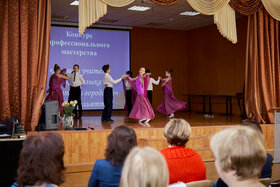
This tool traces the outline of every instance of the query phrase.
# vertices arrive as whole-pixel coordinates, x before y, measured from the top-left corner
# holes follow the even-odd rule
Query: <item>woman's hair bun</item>
[[[167,70],[168,73],[172,74],[173,73],[173,69],[171,69]]]

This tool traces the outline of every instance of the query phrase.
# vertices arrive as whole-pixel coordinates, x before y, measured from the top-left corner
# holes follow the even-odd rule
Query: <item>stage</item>
[[[156,112],[155,113],[156,116],[155,119],[151,120],[148,125],[144,124],[139,124],[137,120],[129,119],[127,116],[127,112],[122,110],[117,111],[113,111],[112,119],[115,121],[113,123],[101,122],[101,117],[102,111],[87,111],[83,112],[83,117],[80,119],[74,119],[74,127],[84,127],[88,128],[90,126],[97,130],[112,129],[117,126],[121,125],[125,125],[132,128],[163,128],[169,120],[166,116]],[[189,122],[192,127],[206,126],[233,125],[237,125],[241,123],[241,118],[237,115],[232,115],[210,114],[215,116],[210,119],[204,117],[204,114],[200,113],[192,112],[179,112],[175,114],[175,118],[182,118]],[[61,126],[59,130],[64,130]]]
[[[107,137],[115,126],[125,125],[134,129],[136,133],[138,142],[138,146],[150,146],[158,150],[165,148],[168,146],[163,134],[163,129],[165,125],[169,120],[166,116],[156,113],[155,119],[150,122],[149,125],[143,124],[138,124],[136,120],[127,119],[126,111],[113,111],[112,119],[114,119],[114,123],[105,123],[101,122],[101,111],[86,111],[83,116],[82,119],[74,120],[74,126],[87,128],[91,126],[96,130],[73,131],[75,130],[62,130],[62,123],[59,130],[54,132],[59,133],[63,138],[65,145],[65,152],[64,161],[67,168],[66,173],[66,182],[61,186],[86,186],[94,163],[98,159],[104,158],[104,153],[107,143]],[[187,145],[189,147],[197,151],[201,156],[207,167],[207,178],[213,180],[217,180],[217,174],[215,171],[214,162],[214,157],[210,149],[209,144],[210,139],[213,134],[225,128],[238,125],[241,123],[241,119],[238,115],[224,116],[226,115],[213,114],[214,118],[209,119],[205,118],[203,114],[199,113],[180,112],[175,114],[175,118],[182,118],[189,122],[192,128],[191,138]],[[274,147],[274,125],[268,124],[263,124],[262,126],[265,142],[266,151],[273,155]],[[44,131],[39,132],[29,132],[28,135],[36,133],[44,133]],[[279,174],[279,166],[277,163],[277,170],[276,174]]]
[[[138,143],[139,146],[151,146],[158,150],[160,150],[168,146],[163,134],[163,129],[165,125],[169,120],[166,116],[156,113],[156,117],[148,124],[139,124],[138,121],[127,118],[126,111],[113,111],[113,115],[112,117],[115,121],[111,123],[105,122],[101,122],[101,111],[89,111],[84,113],[82,119],[74,119],[74,127],[83,127],[87,128],[91,126],[96,130],[64,130],[60,122],[60,130],[54,131],[62,135],[65,145],[65,155],[64,160],[66,165],[87,164],[93,164],[96,159],[104,158],[104,152],[107,142],[107,137],[115,126],[125,125],[134,129],[137,135]],[[194,149],[200,153],[204,161],[210,161],[214,159],[211,151],[209,147],[209,141],[212,135],[222,129],[232,126],[239,125],[241,122],[241,118],[235,115],[229,116],[214,114],[214,118],[209,119],[205,118],[203,114],[197,113],[179,112],[175,114],[175,118],[182,118],[189,122],[192,128],[191,138],[187,145],[189,147]],[[266,143],[266,148],[268,152],[273,153],[274,141],[274,126],[267,124],[262,126]],[[44,131],[39,132],[29,132],[28,135],[36,133],[44,133]]]

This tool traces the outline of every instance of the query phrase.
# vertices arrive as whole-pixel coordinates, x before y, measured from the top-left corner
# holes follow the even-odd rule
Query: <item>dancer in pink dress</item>
[[[170,118],[174,117],[174,113],[177,111],[184,110],[186,107],[186,102],[180,101],[174,96],[172,88],[172,79],[171,75],[173,71],[172,69],[168,70],[165,72],[166,78],[161,80],[164,91],[165,94],[163,103],[161,104],[157,107],[157,111],[163,114],[169,115]]]
[[[128,78],[131,82],[134,81],[135,81],[136,91],[137,89],[137,94],[136,99],[129,117],[130,118],[134,119],[139,120],[139,123],[142,123],[144,120],[146,124],[147,123],[152,119],[156,116],[155,115],[152,107],[149,101],[146,96],[145,91],[145,87],[149,86],[148,85],[149,78],[149,74],[145,74],[145,68],[141,67],[139,71],[139,76],[135,78],[132,78],[128,77]]]
[[[65,69],[61,71],[61,68],[56,63],[54,67],[54,72],[56,72],[52,75],[51,76],[49,82],[49,89],[47,92],[49,93],[47,97],[46,96],[46,100],[57,100],[59,104],[59,112],[62,112],[63,109],[62,104],[64,100],[63,97],[62,88],[61,90],[61,85],[65,87],[66,80],[68,80],[71,78],[66,75],[66,69]]]

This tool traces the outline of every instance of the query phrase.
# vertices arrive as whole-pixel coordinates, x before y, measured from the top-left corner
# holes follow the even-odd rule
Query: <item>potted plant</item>
[[[67,130],[71,129],[73,126],[73,118],[74,114],[73,111],[77,104],[77,102],[75,99],[74,101],[70,101],[69,103],[66,101],[65,100],[62,104],[64,114],[64,118],[63,120],[64,124],[64,128]]]

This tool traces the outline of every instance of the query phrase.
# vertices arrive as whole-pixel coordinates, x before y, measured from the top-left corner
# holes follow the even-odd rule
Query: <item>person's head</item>
[[[64,176],[63,171],[65,170],[63,158],[64,154],[64,143],[62,138],[60,134],[50,132],[43,133],[29,136],[23,143],[23,146],[20,155],[19,162],[19,166],[17,172],[17,180],[21,186],[28,185],[39,185],[43,183],[50,183],[58,185],[62,184],[64,181]]]
[[[136,135],[134,130],[125,126],[119,126],[115,128],[114,128],[112,132],[108,137],[108,143],[107,147],[105,151],[105,155],[106,159],[111,161],[112,165],[118,166],[122,164],[123,164],[124,161],[129,152],[133,147],[137,146],[137,140]]]
[[[145,68],[143,67],[142,66],[139,70],[139,75],[144,75],[145,73]]]
[[[148,69],[146,69],[145,72],[146,74],[149,73],[151,74],[151,71]]]
[[[166,125],[164,129],[164,135],[167,140],[168,144],[174,146],[178,146],[185,147],[186,144],[190,138],[191,132],[191,128],[188,122],[183,119],[171,119]]]
[[[132,77],[132,72],[131,71],[127,71],[126,74],[127,75],[130,77]]]
[[[172,75],[173,71],[174,70],[170,69],[165,71],[165,75],[166,77],[170,77]]]
[[[102,69],[104,72],[105,73],[110,73],[110,67],[108,63],[107,65],[103,65]]]
[[[262,129],[260,125],[257,121],[255,121],[248,119],[244,119],[246,120],[242,120],[242,122],[241,126],[245,126],[250,127],[256,130],[261,133],[262,133]]]
[[[169,180],[169,175],[167,165],[165,160],[161,154],[156,150],[150,147],[146,147],[142,148],[137,147],[132,149],[125,161],[121,177],[120,187],[167,187]]]
[[[59,67],[56,63],[54,66],[54,72],[56,73],[60,73],[61,70],[60,65]]]
[[[79,70],[79,65],[77,64],[76,63],[73,67],[74,72],[78,72]]]
[[[266,154],[264,144],[264,140],[262,134],[255,130],[248,127],[240,126],[238,127],[228,128],[218,132],[211,138],[210,146],[216,158],[216,162],[215,163],[217,171],[220,177],[227,183],[234,178],[236,178],[235,182],[239,181],[243,181],[249,179],[257,179],[260,175],[263,166],[266,160]]]

